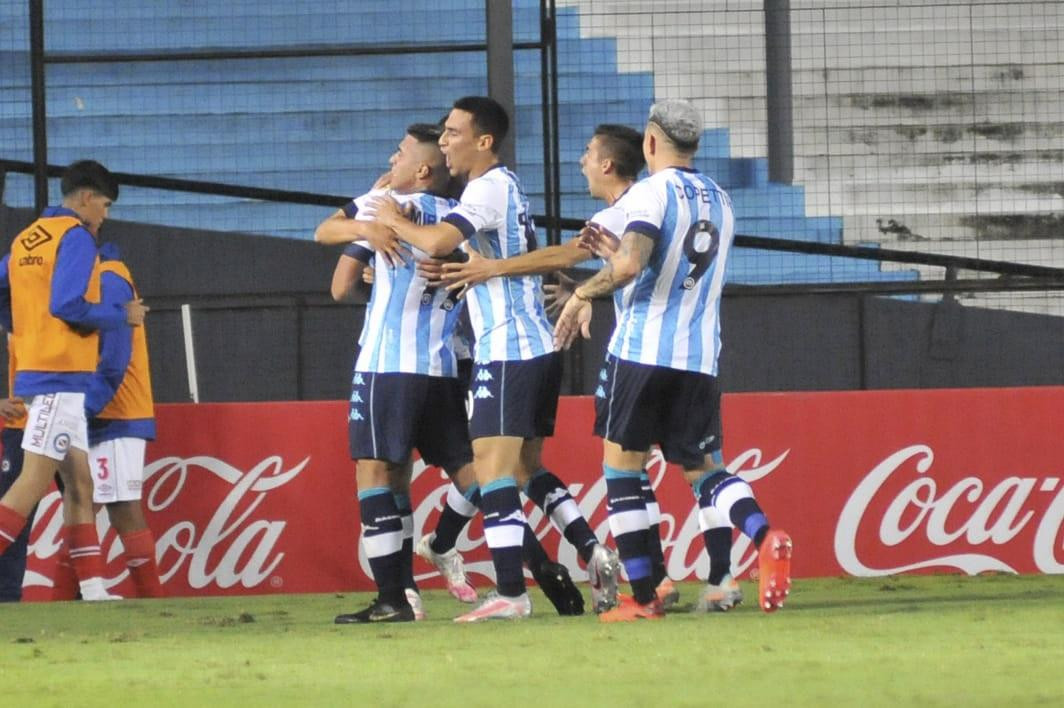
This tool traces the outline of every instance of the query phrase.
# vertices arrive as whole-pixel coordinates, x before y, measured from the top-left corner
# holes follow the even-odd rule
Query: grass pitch
[[[800,705],[1064,705],[1064,576],[924,576],[871,579],[798,580],[784,611],[767,616],[752,606],[757,587],[743,583],[748,604],[727,614],[699,615],[687,612],[700,586],[681,584],[681,607],[663,621],[603,626],[595,616],[560,618],[534,589],[535,615],[525,622],[456,626],[450,620],[464,608],[441,591],[425,592],[428,622],[366,626],[333,626],[333,615],[362,608],[371,598],[367,594],[269,596],[0,606],[0,704],[35,706],[195,705],[518,706],[673,706],[752,705],[774,707]]]

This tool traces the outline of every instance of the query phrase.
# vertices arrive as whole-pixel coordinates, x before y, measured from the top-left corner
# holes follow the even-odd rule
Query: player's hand
[[[581,246],[589,250],[596,256],[604,260],[609,260],[618,249],[620,244],[620,238],[600,225],[592,222],[588,222],[578,236]]]
[[[545,284],[543,288],[545,295],[544,301],[546,314],[550,316],[558,315],[574,291],[577,283],[574,279],[570,278],[560,271],[556,275],[558,280],[557,284]]]
[[[417,271],[419,275],[426,279],[429,287],[438,287],[443,284],[442,278],[443,266],[445,261],[441,259],[431,258],[426,258],[417,262]]]
[[[486,258],[474,249],[469,249],[468,258],[465,262],[448,262],[443,264],[442,271],[442,279],[449,291],[459,290],[458,298],[462,298],[470,288],[489,279],[498,275],[498,260]]]
[[[362,281],[367,285],[372,285],[374,278],[374,270],[372,266],[365,266],[362,271]]]
[[[5,399],[0,399],[0,417],[9,422],[13,422],[26,415],[26,410],[25,404],[23,399],[19,397],[12,397]]]
[[[369,214],[373,216],[376,221],[394,230],[398,224],[405,219],[402,209],[396,200],[391,195],[381,195],[371,198],[368,205]]]
[[[377,221],[364,222],[362,237],[370,243],[374,251],[382,257],[391,268],[400,267],[411,261],[414,257],[392,229]]]
[[[372,186],[371,190],[381,190],[390,188],[391,173],[390,170],[381,175]]]
[[[556,351],[568,348],[579,332],[585,339],[590,339],[590,323],[592,316],[592,302],[576,296],[574,290],[574,296],[569,298],[562,310],[554,329],[554,347]]]
[[[141,326],[144,322],[146,314],[150,311],[149,307],[143,304],[143,299],[138,298],[125,303],[126,317],[127,324],[134,326]]]

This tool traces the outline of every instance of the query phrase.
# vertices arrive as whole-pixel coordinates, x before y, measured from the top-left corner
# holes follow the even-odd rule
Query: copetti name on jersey
[[[707,204],[711,204],[711,190],[703,186],[688,184],[674,184],[672,186],[676,191],[678,196],[690,200],[697,198],[703,203]]]

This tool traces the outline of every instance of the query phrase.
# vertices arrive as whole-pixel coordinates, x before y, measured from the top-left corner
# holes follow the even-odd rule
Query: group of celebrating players
[[[590,579],[592,608],[604,622],[660,619],[678,594],[665,570],[658,505],[644,468],[651,446],[658,445],[665,460],[680,466],[694,493],[711,569],[695,609],[724,612],[743,601],[740,587],[729,572],[733,527],[752,539],[759,552],[759,606],[769,613],[781,607],[790,587],[791,538],[769,524],[749,485],[723,467],[718,374],[721,290],[735,227],[729,195],[691,165],[703,127],[699,112],[686,101],[653,104],[644,133],[619,125],[598,125],[580,163],[591,195],[607,203],[577,236],[562,245],[538,248],[528,201],[517,178],[497,157],[510,125],[505,109],[490,97],[459,98],[441,123],[409,125],[379,183],[317,226],[316,241],[347,244],[333,275],[332,295],[347,302],[372,283],[353,379],[347,427],[357,480],[363,546],[379,593],[367,608],[335,618],[340,624],[413,621],[425,617],[413,573],[414,546],[409,477],[412,451],[445,471],[452,480],[436,529],[418,541],[415,552],[437,567],[456,599],[476,604],[479,596],[466,577],[456,539],[479,510],[496,577],[496,588],[455,622],[527,618],[532,611],[523,571],[525,565],[560,614],[581,614],[585,603],[564,565],[551,560],[526,522],[520,493],[532,500],[576,549]],[[19,599],[29,519],[54,478],[61,484],[65,535],[54,592],[58,599],[109,600],[94,517],[98,505],[105,505],[124,548],[129,572],[140,597],[161,596],[153,538],[140,508],[145,446],[156,435],[142,303],[114,245],[97,243],[98,231],[119,191],[114,177],[98,162],[72,164],[62,176],[62,205],[50,208],[16,237],[0,264],[0,322],[9,333],[11,396],[0,404],[5,423],[0,515],[0,599]],[[541,462],[544,439],[552,436],[561,381],[561,350],[589,331],[594,297],[614,298],[616,322],[597,386],[594,434],[603,438],[603,465],[614,550],[598,539],[563,482]],[[542,275],[597,257],[606,265],[579,285],[563,277],[544,294]],[[630,596],[617,591],[622,568],[631,586]],[[547,308],[559,315],[552,328]]]
[[[158,597],[163,594],[156,564],[155,541],[140,506],[146,442],[155,438],[154,412],[144,320],[147,311],[114,244],[98,244],[98,233],[120,188],[108,169],[93,161],[79,161],[66,168],[61,180],[62,204],[47,209],[13,240],[10,252],[0,260],[0,322],[9,334],[9,398],[0,401],[0,414],[4,419],[0,511],[0,601],[20,600],[30,523],[37,505],[55,479],[63,493],[63,539],[53,583],[53,599],[118,600],[104,584],[104,564],[95,522],[97,506],[104,506],[124,548],[125,563],[138,597]]]
[[[652,106],[644,133],[619,125],[600,125],[580,161],[591,195],[608,203],[566,244],[538,249],[527,199],[515,174],[500,163],[497,153],[509,130],[509,118],[500,103],[483,96],[459,98],[441,123],[409,126],[379,183],[320,224],[314,238],[323,243],[348,243],[333,275],[332,295],[350,301],[366,281],[372,284],[352,385],[348,422],[351,454],[356,466],[363,543],[379,596],[362,611],[336,616],[336,623],[410,622],[424,616],[412,571],[413,537],[409,485],[411,452],[446,471],[452,481],[436,530],[419,541],[416,551],[439,569],[456,599],[473,604],[479,598],[465,576],[455,542],[468,521],[480,510],[496,577],[496,589],[455,622],[526,618],[531,612],[523,564],[561,614],[580,614],[584,603],[564,567],[549,560],[524,517],[520,492],[524,492],[576,548],[589,576],[593,610],[606,622],[660,619],[677,594],[665,570],[658,524],[660,514],[644,469],[651,446],[658,445],[665,460],[680,466],[697,499],[699,521],[710,559],[710,573],[696,609],[725,611],[742,602],[741,590],[729,571],[733,527],[750,537],[759,551],[759,606],[768,613],[781,607],[790,587],[791,538],[770,524],[746,482],[723,467],[718,374],[721,293],[735,222],[729,197],[714,181],[691,167],[703,126],[699,112],[687,101],[663,101]],[[596,393],[595,434],[601,437],[613,551],[596,537],[564,483],[541,465],[542,442],[553,433],[561,376],[560,353],[581,333],[588,338],[594,297],[614,297],[616,321]],[[549,290],[549,307],[559,312],[552,328],[540,276],[595,257],[605,260],[603,268],[580,285],[563,278]],[[461,324],[464,304],[472,333],[471,351]],[[631,586],[631,596],[617,592],[622,568]],[[651,176],[636,181],[645,164]]]

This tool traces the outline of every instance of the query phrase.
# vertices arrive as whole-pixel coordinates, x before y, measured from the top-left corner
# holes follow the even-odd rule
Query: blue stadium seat
[[[47,72],[49,161],[60,164],[91,156],[117,170],[345,196],[363,191],[384,169],[406,123],[439,119],[456,95],[485,93],[484,55],[472,52],[212,61],[49,65]],[[409,0],[400,4],[244,0],[188,5],[121,0],[94,7],[70,0],[51,0],[45,4],[47,49],[68,52],[264,48],[359,43],[357,27],[374,27],[373,43],[483,42],[484,0],[449,0],[444,13],[436,0]],[[641,126],[654,96],[653,75],[619,71],[614,38],[580,38],[580,11],[568,6],[557,11],[562,209],[565,215],[584,219],[602,206],[589,198],[577,162],[595,125],[607,121]],[[834,217],[806,217],[803,187],[770,183],[764,158],[732,158],[729,129],[717,126],[704,132],[697,165],[730,191],[736,206],[738,232],[826,243],[841,243],[842,220]],[[150,190],[126,189],[113,214],[116,218],[306,238],[329,209]],[[5,158],[28,160],[32,157],[25,6],[0,3],[0,143]],[[913,272],[880,272],[875,262],[737,249],[729,277],[737,282],[766,283],[829,279],[891,280],[915,277]],[[544,189],[539,53],[525,49],[515,53],[516,136],[518,167],[535,211],[543,211]],[[515,41],[537,41],[540,4],[535,0],[514,2]],[[9,176],[4,196],[6,203],[22,206],[32,203],[31,181]],[[610,100],[600,98],[608,85]]]

